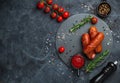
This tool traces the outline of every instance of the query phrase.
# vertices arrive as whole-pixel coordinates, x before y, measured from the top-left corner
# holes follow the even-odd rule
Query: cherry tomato
[[[60,52],[58,53],[62,53],[66,50],[65,49],[62,45],[61,47],[59,47],[58,51]]]
[[[45,13],[49,13],[50,11],[50,7],[47,6],[44,11]]]
[[[38,10],[39,9],[43,9],[44,7],[44,2],[38,2],[37,5]]]
[[[51,5],[53,1],[54,0],[48,0],[46,1],[48,5]]]
[[[53,4],[52,6],[53,10],[58,10],[59,6],[57,4]]]
[[[58,10],[59,14],[60,13],[64,12],[64,8],[63,7],[59,7]]]
[[[50,16],[52,17],[50,18],[54,18],[53,19],[57,17],[57,14],[54,12],[52,12]]]
[[[85,61],[83,57],[79,54],[75,55],[74,55],[71,60],[71,65],[74,67],[72,68],[78,69],[84,66]]]
[[[70,15],[68,11],[65,11],[62,16],[64,19],[68,18]]]
[[[92,24],[96,24],[98,21],[99,20],[95,17],[92,17],[91,22]]]
[[[63,21],[63,17],[62,16],[58,16],[57,20],[58,22],[62,22]]]

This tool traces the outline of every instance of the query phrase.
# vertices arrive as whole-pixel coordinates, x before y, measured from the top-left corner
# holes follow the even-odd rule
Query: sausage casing
[[[90,37],[88,33],[84,33],[82,36],[82,45],[84,49],[90,42]],[[94,51],[91,52],[85,55],[90,59],[93,59],[95,56],[96,55]]]
[[[84,33],[82,36],[82,44],[83,48],[87,46],[90,42],[90,37],[88,33]]]
[[[104,38],[104,33],[100,32],[97,32],[99,33],[95,36],[97,37],[93,37],[95,38],[91,40],[89,44],[89,45],[86,46],[83,50],[85,54],[87,54],[91,52],[92,51],[94,51],[97,46],[102,43],[102,42]]]
[[[96,27],[95,26],[91,26],[89,30],[89,32],[91,40],[94,39],[95,36],[97,35],[98,31]],[[97,46],[95,50],[96,53],[100,53],[102,50],[102,44],[101,44]]]

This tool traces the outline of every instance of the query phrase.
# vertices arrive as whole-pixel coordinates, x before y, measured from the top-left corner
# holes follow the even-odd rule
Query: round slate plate
[[[64,63],[69,66],[71,66],[70,63],[71,57],[76,54],[79,53],[81,54],[85,57],[86,64],[89,60],[90,61],[84,54],[82,54],[82,50],[81,40],[81,36],[83,33],[87,33],[89,29],[92,24],[90,23],[88,23],[83,26],[75,32],[71,33],[70,34],[69,29],[73,26],[77,24],[84,18],[90,15],[93,16],[95,15],[89,14],[77,14],[75,15],[74,15],[70,17],[65,21],[62,24],[58,30],[56,37],[56,46],[57,50],[60,46],[64,46],[65,48],[65,52],[61,54],[59,52],[59,56]],[[104,52],[107,49],[111,50],[112,45],[113,41],[112,35],[110,30],[108,26],[104,21],[97,17],[98,18],[98,22],[95,26],[97,27],[98,31],[103,32],[104,32],[105,37],[102,43],[103,49]],[[97,56],[100,54],[95,55]],[[106,59],[109,57],[104,58]]]

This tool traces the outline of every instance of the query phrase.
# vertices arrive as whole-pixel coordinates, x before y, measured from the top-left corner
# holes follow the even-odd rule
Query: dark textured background
[[[62,23],[57,23],[56,20],[51,20],[51,19],[48,14],[44,14],[43,11],[40,11],[36,9],[36,3],[40,0],[0,0],[0,70],[1,68],[0,75],[0,83],[89,83],[89,79],[98,73],[101,69],[108,61],[111,61],[118,60],[119,62],[117,71],[104,82],[107,83],[119,83],[120,81],[120,28],[119,24],[120,20],[120,1],[118,0],[108,0],[108,1],[112,7],[112,11],[109,17],[105,19],[103,19],[110,27],[112,31],[114,42],[112,52],[109,59],[106,61],[104,65],[101,65],[102,66],[97,68],[91,73],[87,74],[83,72],[80,73],[80,77],[78,78],[74,72],[69,68],[64,65],[59,58],[56,52],[55,45],[55,38],[56,32],[59,27]],[[94,12],[95,8],[100,1],[101,0],[54,0],[54,3],[57,3],[65,8],[65,9],[70,11],[71,15],[81,13],[88,13],[97,14]]]

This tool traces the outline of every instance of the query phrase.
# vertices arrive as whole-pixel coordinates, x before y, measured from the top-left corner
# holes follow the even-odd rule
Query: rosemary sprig
[[[91,72],[97,65],[97,64],[103,60],[104,60],[105,57],[109,54],[109,50],[106,50],[95,59],[88,64],[85,70],[87,71],[85,72]]]
[[[80,28],[82,26],[91,21],[92,16],[89,15],[89,16],[85,18],[78,24],[74,26],[70,29],[70,32],[74,32]]]

